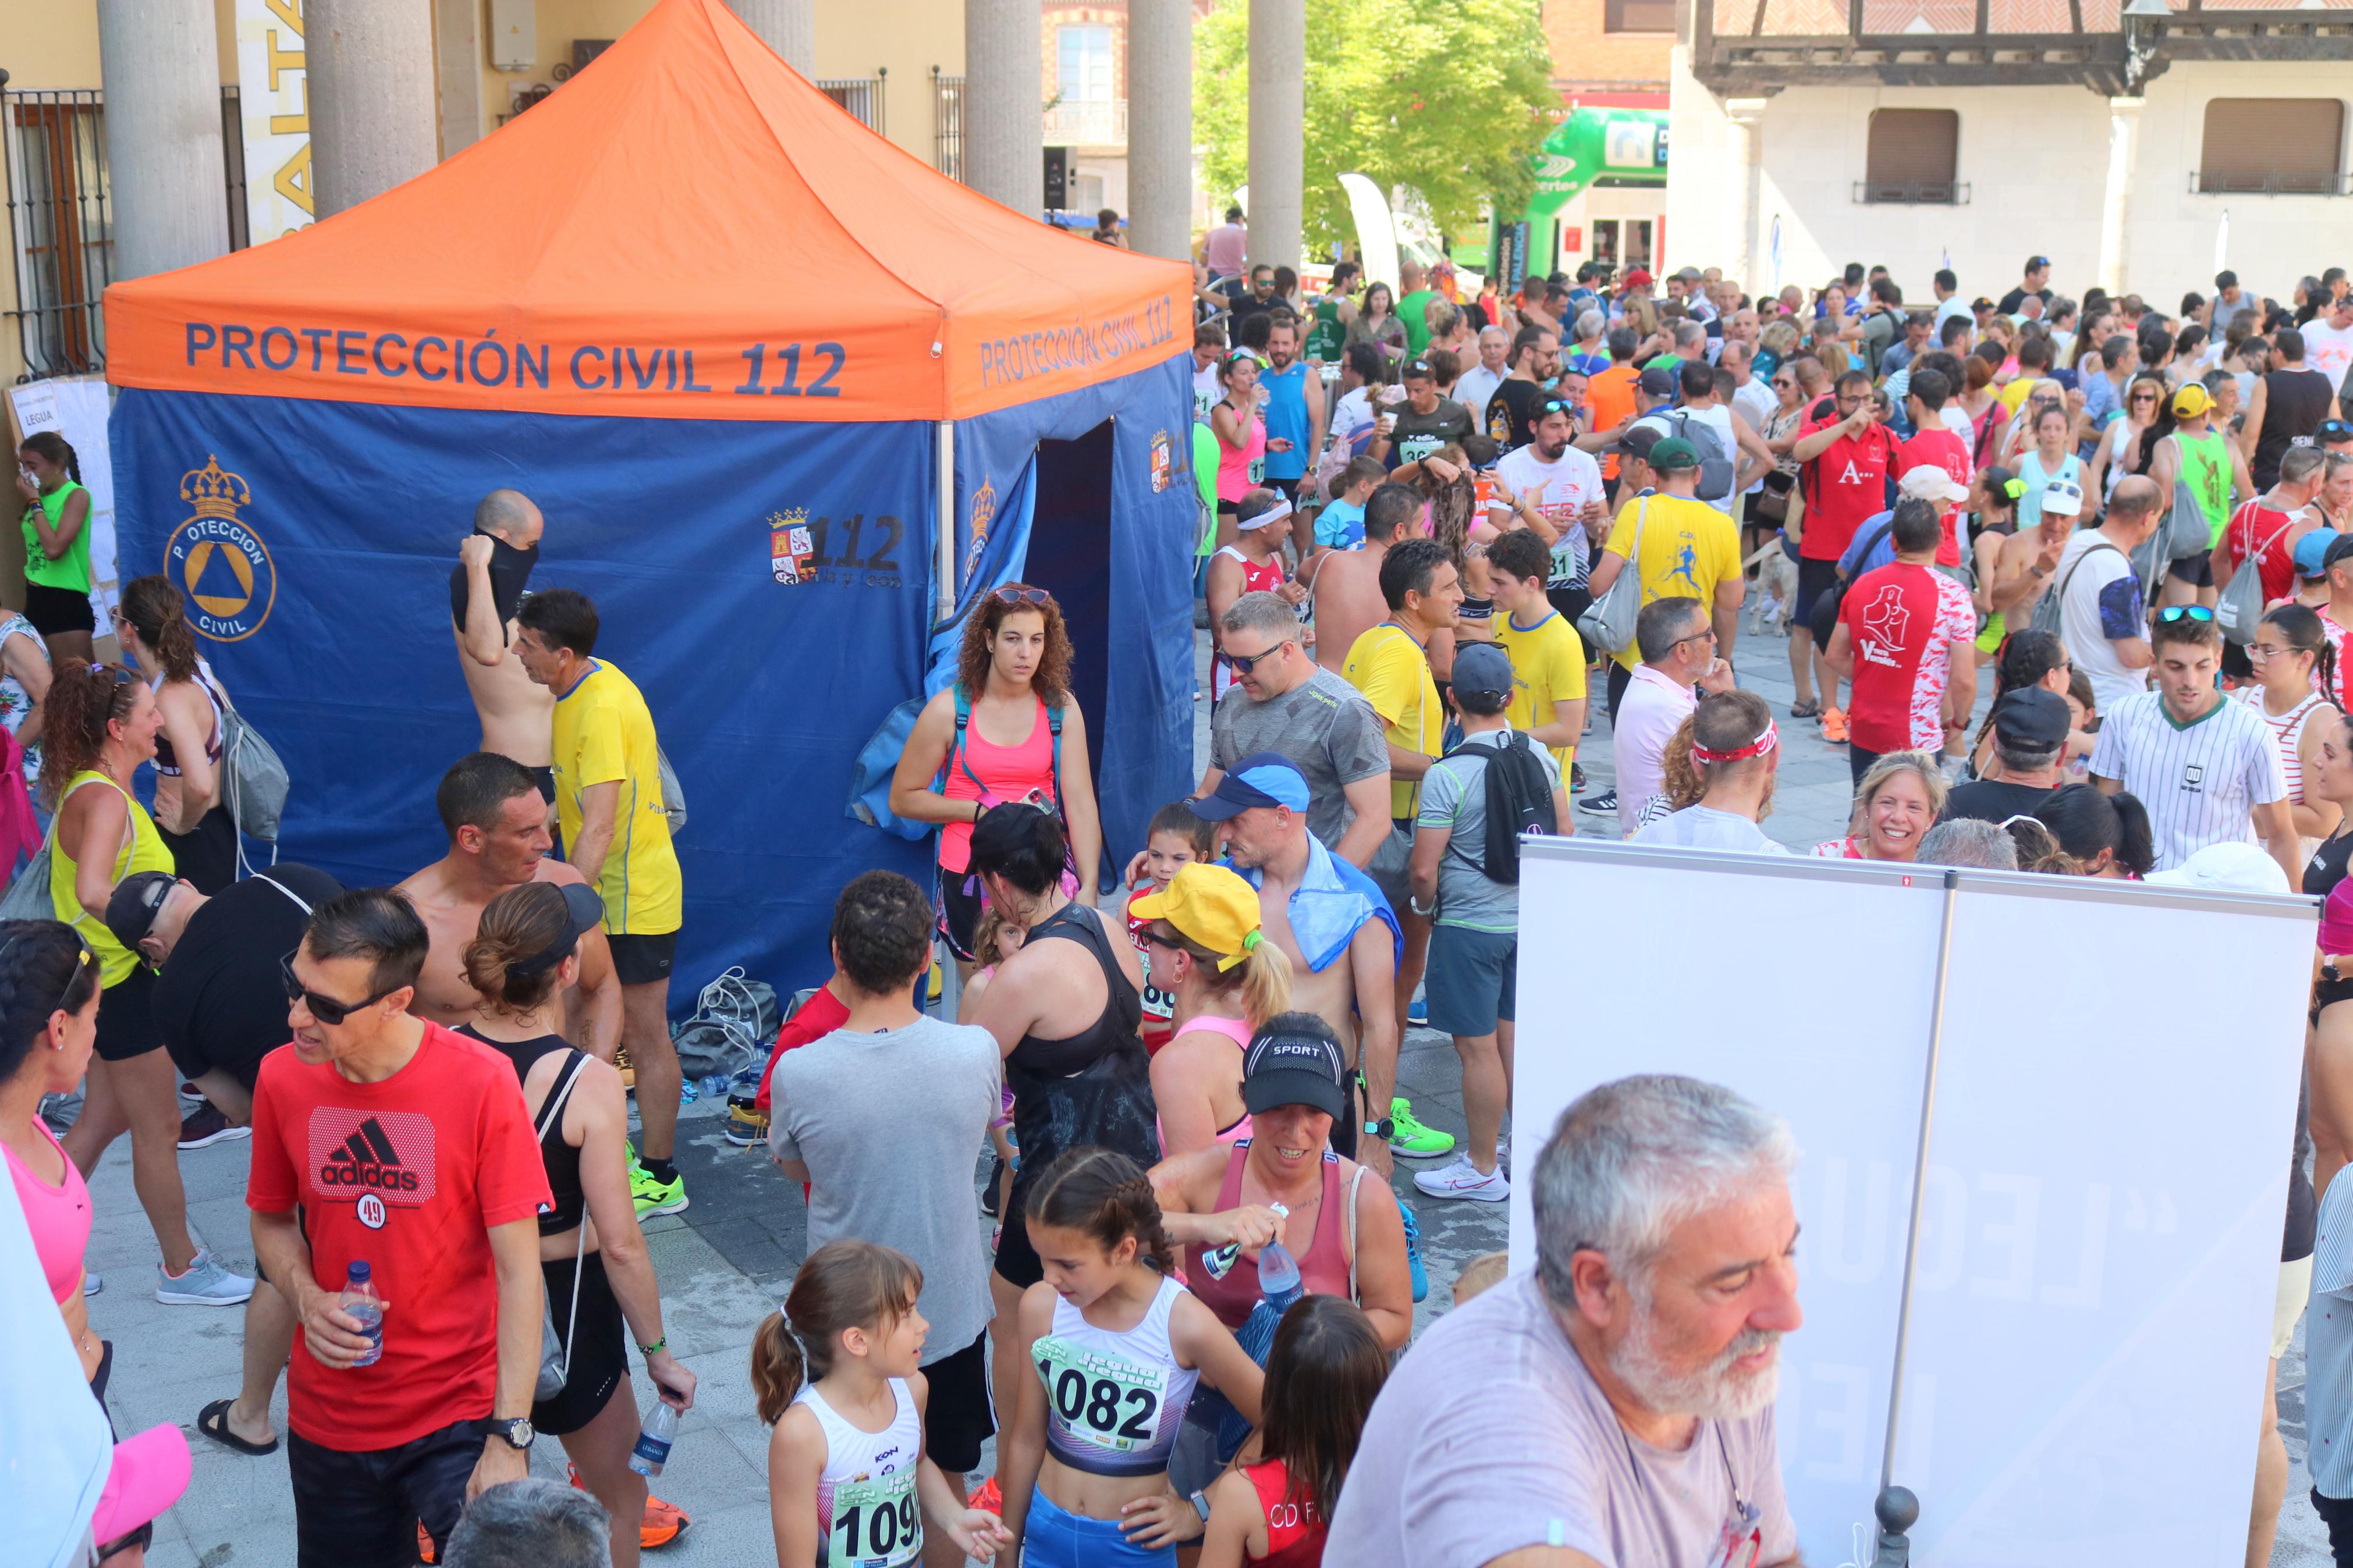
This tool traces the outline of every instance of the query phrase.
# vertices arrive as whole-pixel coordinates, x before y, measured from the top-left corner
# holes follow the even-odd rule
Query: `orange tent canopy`
[[[662,417],[856,421],[962,418],[1051,396],[1159,363],[1188,347],[1190,275],[1183,265],[1102,246],[1023,216],[934,171],[860,124],[780,59],[719,0],[664,0],[575,79],[480,142],[385,195],[297,233],[205,264],[111,286],[105,292],[109,381],[122,386],[442,407]]]

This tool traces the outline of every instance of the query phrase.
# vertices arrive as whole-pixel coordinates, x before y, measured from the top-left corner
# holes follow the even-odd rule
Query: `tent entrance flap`
[[[1102,778],[1107,667],[1105,652],[1112,645],[1112,504],[1113,424],[1107,419],[1072,440],[1043,439],[1037,446],[1033,510],[1026,569],[1027,580],[1051,592],[1061,609],[1073,650],[1072,693],[1086,718],[1090,775]]]

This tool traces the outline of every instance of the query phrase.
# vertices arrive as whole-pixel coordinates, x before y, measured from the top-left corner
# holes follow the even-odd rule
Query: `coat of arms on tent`
[[[772,575],[778,584],[797,584],[812,580],[814,547],[806,508],[793,508],[769,515],[772,550]]]

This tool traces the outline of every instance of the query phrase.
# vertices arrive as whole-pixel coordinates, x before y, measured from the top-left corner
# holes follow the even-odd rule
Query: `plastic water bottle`
[[[340,1309],[360,1322],[362,1333],[372,1342],[371,1348],[360,1355],[352,1364],[355,1366],[372,1365],[379,1360],[382,1349],[384,1308],[373,1283],[370,1265],[366,1261],[354,1259],[348,1267],[346,1285],[339,1300]]]
[[[642,1477],[652,1478],[661,1474],[678,1431],[679,1415],[676,1407],[659,1397],[641,1426],[641,1431],[628,1460],[628,1468]]]
[[[1242,1246],[1237,1241],[1207,1252],[1203,1255],[1203,1267],[1212,1279],[1222,1280],[1239,1258]],[[1289,1212],[1287,1205],[1278,1203],[1270,1205],[1271,1211],[1280,1216],[1287,1218]]]
[[[704,1076],[700,1081],[700,1090],[703,1098],[714,1100],[724,1100],[729,1093],[730,1080],[727,1075],[715,1073]]]
[[[1303,1293],[1303,1280],[1297,1263],[1279,1240],[1271,1240],[1261,1248],[1258,1263],[1259,1284],[1262,1297],[1279,1316]]]

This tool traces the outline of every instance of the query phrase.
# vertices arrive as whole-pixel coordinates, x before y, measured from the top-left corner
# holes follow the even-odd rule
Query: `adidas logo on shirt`
[[[329,1187],[355,1187],[412,1192],[419,1185],[416,1173],[406,1169],[377,1118],[370,1117],[327,1155],[317,1174],[321,1184]]]
[[[321,1107],[314,1113],[309,1137],[312,1189],[320,1197],[354,1197],[373,1192],[396,1203],[417,1204],[434,1196],[434,1146],[430,1119],[413,1112],[357,1113],[348,1110]]]

